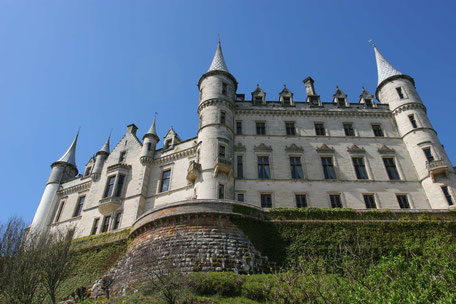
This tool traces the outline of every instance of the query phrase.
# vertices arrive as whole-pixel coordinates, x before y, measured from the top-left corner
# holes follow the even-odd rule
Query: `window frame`
[[[292,180],[302,180],[304,179],[304,175],[302,166],[301,157],[300,155],[289,155],[290,175]],[[297,159],[298,161],[298,163],[292,163],[292,159]],[[295,173],[295,176],[293,176],[294,174],[292,173]],[[300,173],[300,178],[299,176]]]
[[[126,160],[127,151],[125,149],[124,151],[120,151],[119,156],[118,163],[124,163]]]
[[[382,160],[389,180],[396,181],[401,180],[401,175],[398,169],[398,167],[395,160],[395,157],[389,156],[384,156],[386,157],[382,157]],[[389,168],[394,168],[396,175],[397,173],[397,178],[392,178],[392,176],[390,174]],[[394,166],[392,167],[387,165],[385,161],[386,159],[391,160]]]
[[[240,154],[237,154],[236,157],[236,178],[239,179],[244,179],[244,155]],[[240,162],[239,163],[239,158],[242,161]]]
[[[122,214],[124,213],[120,212],[116,212],[115,216],[114,217],[112,228],[112,230],[116,230],[120,228],[121,221],[122,219]]]
[[[96,235],[98,231],[98,226],[100,222],[100,217],[96,217],[98,218],[94,218],[92,225],[92,226],[91,230],[90,235]]]
[[[453,195],[452,195],[450,187],[447,185],[442,185],[441,188],[443,194],[449,206],[454,206],[455,204]]]
[[[242,135],[242,121],[236,121],[236,135]]]
[[[415,118],[415,115],[414,114],[410,114],[409,116],[408,114],[408,117],[413,129],[417,129],[418,127],[417,122]]]
[[[355,131],[355,129],[353,127],[353,123],[349,122],[344,122],[343,124],[344,132],[345,136],[353,137],[356,136]],[[352,133],[347,135],[347,131],[349,131],[348,133]]]
[[[257,155],[257,167],[258,179],[264,180],[268,180],[271,179],[271,168],[270,155],[269,155],[259,154],[261,155]],[[267,159],[267,163],[262,163],[260,164],[260,158]],[[260,165],[262,166],[262,169],[260,171]],[[262,175],[263,177],[259,176]],[[264,169],[268,168],[267,169],[267,170]],[[267,174],[267,178],[266,176]]]
[[[316,136],[327,136],[326,127],[325,129],[325,124],[322,122],[314,122],[315,137]],[[323,134],[318,134],[321,133]]]
[[[159,189],[159,193],[162,193],[170,191],[171,181],[171,175],[172,171],[171,168],[163,168],[161,171],[160,178]],[[165,179],[167,182],[167,186],[166,190],[162,190],[164,189],[165,182],[164,184]],[[163,176],[168,172],[169,172],[169,176],[166,178]]]
[[[375,123],[371,124],[371,125],[374,136],[375,137],[386,137],[383,129],[381,124],[379,123]],[[379,127],[378,128],[378,129],[375,128]]]
[[[257,121],[255,122],[256,130],[256,135],[266,135],[266,122],[264,121]]]
[[[218,183],[217,191],[217,195],[218,199],[225,199],[225,184],[221,183]]]
[[[58,207],[56,215],[54,219],[54,223],[58,223],[60,220],[63,210],[63,209],[65,205],[66,199],[62,199],[60,202],[59,207]]]
[[[86,197],[86,195],[82,195],[80,196],[79,196],[76,203],[75,208],[73,212],[73,216],[71,217],[76,217],[81,216],[82,211],[83,207]],[[82,204],[81,202],[82,200]]]
[[[364,156],[360,156],[356,155],[351,157],[352,159],[352,164],[354,169],[355,175],[357,180],[369,180],[370,178],[367,168],[367,163]],[[361,164],[355,164],[355,159],[360,160],[361,160]],[[364,172],[362,172],[361,173],[360,168],[362,168]],[[364,176],[362,173],[365,173],[365,178]]]
[[[322,168],[323,174],[323,179],[326,180],[337,180],[337,176],[335,168],[335,164],[334,157],[331,155],[320,155],[320,160]],[[323,159],[330,159],[330,160],[331,163],[329,167],[328,164],[324,164]],[[333,177],[328,173],[330,172],[324,169],[328,166],[328,168],[332,168]]]
[[[245,202],[245,193],[243,192],[237,192],[236,195],[236,201],[241,202]],[[242,200],[238,199],[241,197],[239,196],[242,196]]]
[[[361,195],[363,195],[363,199],[366,209],[379,209],[379,207],[376,199],[375,194],[371,193],[365,193]],[[368,204],[367,200],[366,202],[366,197],[372,197],[372,198],[374,206],[376,207],[369,207]],[[368,203],[372,203],[372,202],[371,202]]]
[[[105,233],[110,231],[111,221],[111,215],[106,215],[108,216],[104,216],[103,221],[101,227],[101,233]]]
[[[261,208],[268,208],[268,209],[272,208],[272,193],[270,192],[264,192],[260,193],[260,202]],[[269,203],[266,199],[267,198],[269,198]],[[263,199],[264,197],[265,199],[265,201],[263,201]]]
[[[220,124],[225,125],[226,123],[226,111],[221,111],[220,114]]]
[[[221,94],[225,96],[228,96],[228,83],[224,82],[222,82],[222,87]]]
[[[426,160],[428,163],[432,163],[436,160],[433,152],[431,146],[425,146],[427,147],[423,147],[422,150],[426,159]],[[429,155],[425,152],[428,151],[429,151]]]
[[[295,200],[296,208],[304,208],[309,207],[308,201],[307,198],[307,193],[295,193]],[[304,202],[303,203],[302,198],[304,198]]]
[[[412,209],[411,206],[410,201],[407,194],[401,193],[396,193],[396,199],[401,210],[402,209]],[[402,203],[404,202],[401,202],[400,197],[403,198],[405,198],[405,203],[406,201],[407,206],[402,206]]]
[[[332,208],[344,208],[343,202],[342,201],[342,197],[341,193],[330,193],[328,194],[329,198],[330,206]],[[334,198],[336,197],[338,198],[338,202],[333,202],[333,198]],[[336,204],[337,203],[340,205],[336,206]]]
[[[296,125],[294,121],[286,121],[285,124],[286,135],[289,136],[296,136]]]

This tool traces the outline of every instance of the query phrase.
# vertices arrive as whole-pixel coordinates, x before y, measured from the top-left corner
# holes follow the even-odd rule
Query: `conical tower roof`
[[[377,48],[373,42],[372,41],[372,45],[373,45],[376,58],[378,74],[378,85],[379,85],[386,79],[393,76],[398,75],[402,75],[402,73],[395,69],[383,56]]]
[[[102,147],[98,152],[104,152],[109,154],[110,152],[110,136],[112,135],[109,135],[106,141]]]
[[[72,143],[68,150],[65,153],[57,162],[63,162],[68,163],[76,167],[76,162],[75,158],[76,152],[77,138],[78,140],[79,130],[75,138]]]
[[[159,140],[156,129],[156,114],[154,117],[153,123],[149,129],[145,135],[144,133],[143,140],[146,136],[150,135],[154,136],[154,138],[155,136],[158,142]]]
[[[222,52],[221,43],[219,39],[217,49],[214,56],[213,60],[209,69],[208,72],[217,70],[222,71],[229,72],[225,62],[224,57]]]

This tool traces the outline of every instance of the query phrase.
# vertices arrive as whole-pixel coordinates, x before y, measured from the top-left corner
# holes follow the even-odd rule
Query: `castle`
[[[160,140],[156,130],[156,118],[148,131],[139,139],[135,124],[128,125],[125,134],[112,151],[108,139],[79,175],[75,160],[77,136],[65,154],[51,165],[51,173],[31,226],[32,231],[41,232],[73,226],[77,228],[77,236],[85,236],[143,225],[148,215],[167,207],[194,202],[235,203],[262,208],[293,208],[308,207],[371,209],[449,209],[455,205],[456,178],[455,171],[426,114],[426,108],[417,92],[413,78],[398,71],[386,60],[374,45],[378,74],[378,83],[375,96],[380,103],[376,103],[373,95],[363,88],[358,102],[350,102],[344,92],[338,87],[331,101],[323,102],[315,89],[314,80],[308,76],[304,81],[307,97],[305,101],[296,101],[292,92],[285,86],[275,101],[266,100],[266,93],[258,86],[251,94],[251,99],[237,93],[237,81],[227,68],[219,41],[215,55],[208,71],[199,79],[198,132],[196,137],[184,140],[171,128],[163,139],[163,147],[156,148]]]

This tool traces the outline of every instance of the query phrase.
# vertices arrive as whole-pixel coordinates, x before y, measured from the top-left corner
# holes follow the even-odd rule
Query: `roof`
[[[209,69],[208,72],[211,71],[216,71],[214,70],[229,72],[225,62],[221,47],[221,43],[219,39],[218,45],[213,59],[213,60]]]

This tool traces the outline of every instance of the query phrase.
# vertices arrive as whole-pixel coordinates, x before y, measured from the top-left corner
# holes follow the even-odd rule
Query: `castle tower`
[[[46,185],[45,189],[29,230],[34,234],[40,234],[46,231],[48,225],[51,221],[56,209],[57,201],[57,192],[61,182],[73,178],[78,174],[78,170],[76,166],[75,156],[76,152],[76,147],[79,131],[70,147],[62,157],[51,165],[51,173]]]
[[[97,181],[100,178],[102,171],[103,166],[106,160],[110,153],[110,134],[107,140],[100,150],[96,153],[95,162],[94,168],[91,176],[93,181]]]
[[[198,83],[200,94],[198,111],[199,117],[198,144],[199,142],[197,163],[201,166],[200,173],[194,182],[195,192],[198,199],[234,199],[234,179],[232,174],[233,168],[233,149],[234,135],[233,131],[234,119],[234,106],[237,87],[237,81],[229,72],[224,59],[220,42],[219,40],[216,52],[209,70],[201,77]]]
[[[384,104],[388,104],[394,116],[400,136],[402,137],[416,170],[420,182],[426,194],[431,207],[434,209],[446,209],[455,204],[451,198],[451,193],[456,190],[456,177],[453,167],[426,114],[426,109],[415,87],[414,79],[407,75],[402,74],[391,65],[382,55],[374,44],[374,48],[378,71],[378,85],[375,94],[378,100]]]
[[[142,148],[140,160],[142,164],[148,163],[152,161],[154,156],[156,145],[159,141],[156,130],[156,117],[155,115],[152,125],[146,134],[144,134],[143,139],[143,146]]]

